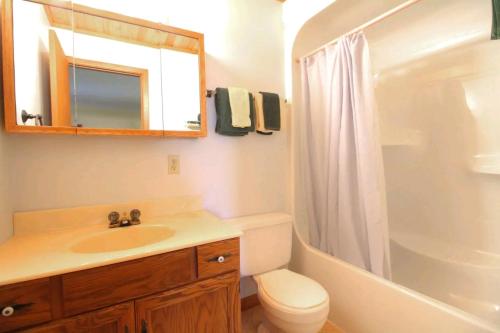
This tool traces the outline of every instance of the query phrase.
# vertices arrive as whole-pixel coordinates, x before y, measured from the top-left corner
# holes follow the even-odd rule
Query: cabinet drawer
[[[134,302],[129,302],[109,307],[88,313],[61,320],[53,321],[47,324],[37,326],[20,332],[25,333],[95,333],[99,332],[106,333],[121,333],[125,332],[132,333],[135,331],[134,308]]]
[[[191,282],[196,279],[195,268],[195,252],[193,248],[177,251],[97,268],[62,275],[62,287],[64,314],[69,316],[104,307],[172,288],[179,285]]]
[[[197,247],[197,253],[198,275],[199,278],[204,278],[231,271],[239,271],[240,265],[239,238],[232,239],[221,241],[203,245]]]
[[[46,322],[52,319],[51,309],[50,282],[48,278],[35,280],[9,285],[4,287],[0,287],[0,332],[9,332],[24,327]]]

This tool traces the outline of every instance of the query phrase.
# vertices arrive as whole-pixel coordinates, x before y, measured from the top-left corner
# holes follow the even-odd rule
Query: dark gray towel
[[[492,0],[493,14],[492,31],[491,35],[491,39],[494,40],[500,39],[500,0]]]
[[[249,93],[251,126],[244,128],[232,127],[232,118],[229,97],[228,88],[216,88],[215,100],[215,104],[217,116],[216,126],[215,130],[218,134],[230,136],[243,136],[248,134],[248,132],[255,131],[255,110],[253,96]]]
[[[279,95],[274,93],[260,92],[263,97],[262,106],[263,104],[264,125],[267,130],[279,131],[281,126],[280,111],[280,99]]]

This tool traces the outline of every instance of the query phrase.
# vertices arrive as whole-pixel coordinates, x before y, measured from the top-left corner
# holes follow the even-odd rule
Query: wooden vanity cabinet
[[[222,241],[96,268],[0,287],[0,311],[12,305],[28,304],[8,316],[0,315],[0,332],[59,333],[171,333],[241,333],[239,285],[239,238]]]

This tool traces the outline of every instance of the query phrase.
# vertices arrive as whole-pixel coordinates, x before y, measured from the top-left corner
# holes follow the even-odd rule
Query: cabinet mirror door
[[[72,123],[70,110],[74,107],[74,99],[70,90],[70,74],[75,70],[70,60],[73,56],[73,34],[71,30],[59,29],[51,24],[51,10],[56,9],[68,17],[68,24],[73,25],[72,11],[64,7],[56,7],[23,0],[12,0],[12,25],[14,69],[15,95],[15,123],[20,126],[57,128],[61,131],[71,131]]]
[[[157,44],[164,34],[159,30],[84,12],[83,7],[73,6],[74,27],[69,24],[70,19],[61,15],[54,16],[54,24],[69,31],[72,29],[74,34],[74,57],[71,61],[74,67],[74,72],[71,78],[71,90],[75,97],[75,103],[72,112],[74,123],[80,133],[93,133],[97,131],[111,132],[122,130],[137,131],[135,132],[147,131],[151,134],[163,135],[163,112],[161,51]]]

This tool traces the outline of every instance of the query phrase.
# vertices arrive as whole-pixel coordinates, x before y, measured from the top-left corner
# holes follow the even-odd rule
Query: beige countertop
[[[109,229],[105,223],[89,226],[75,227],[43,233],[16,235],[0,245],[0,286],[50,276],[92,268],[168,252],[212,242],[241,236],[241,232],[206,211],[194,211],[159,217],[145,218],[140,225],[123,228]],[[139,247],[116,251],[95,253],[76,253],[71,249],[79,242],[93,236],[111,232],[119,233],[123,229],[134,230],[151,226],[158,226],[170,228],[175,232],[171,237],[154,243]]]

